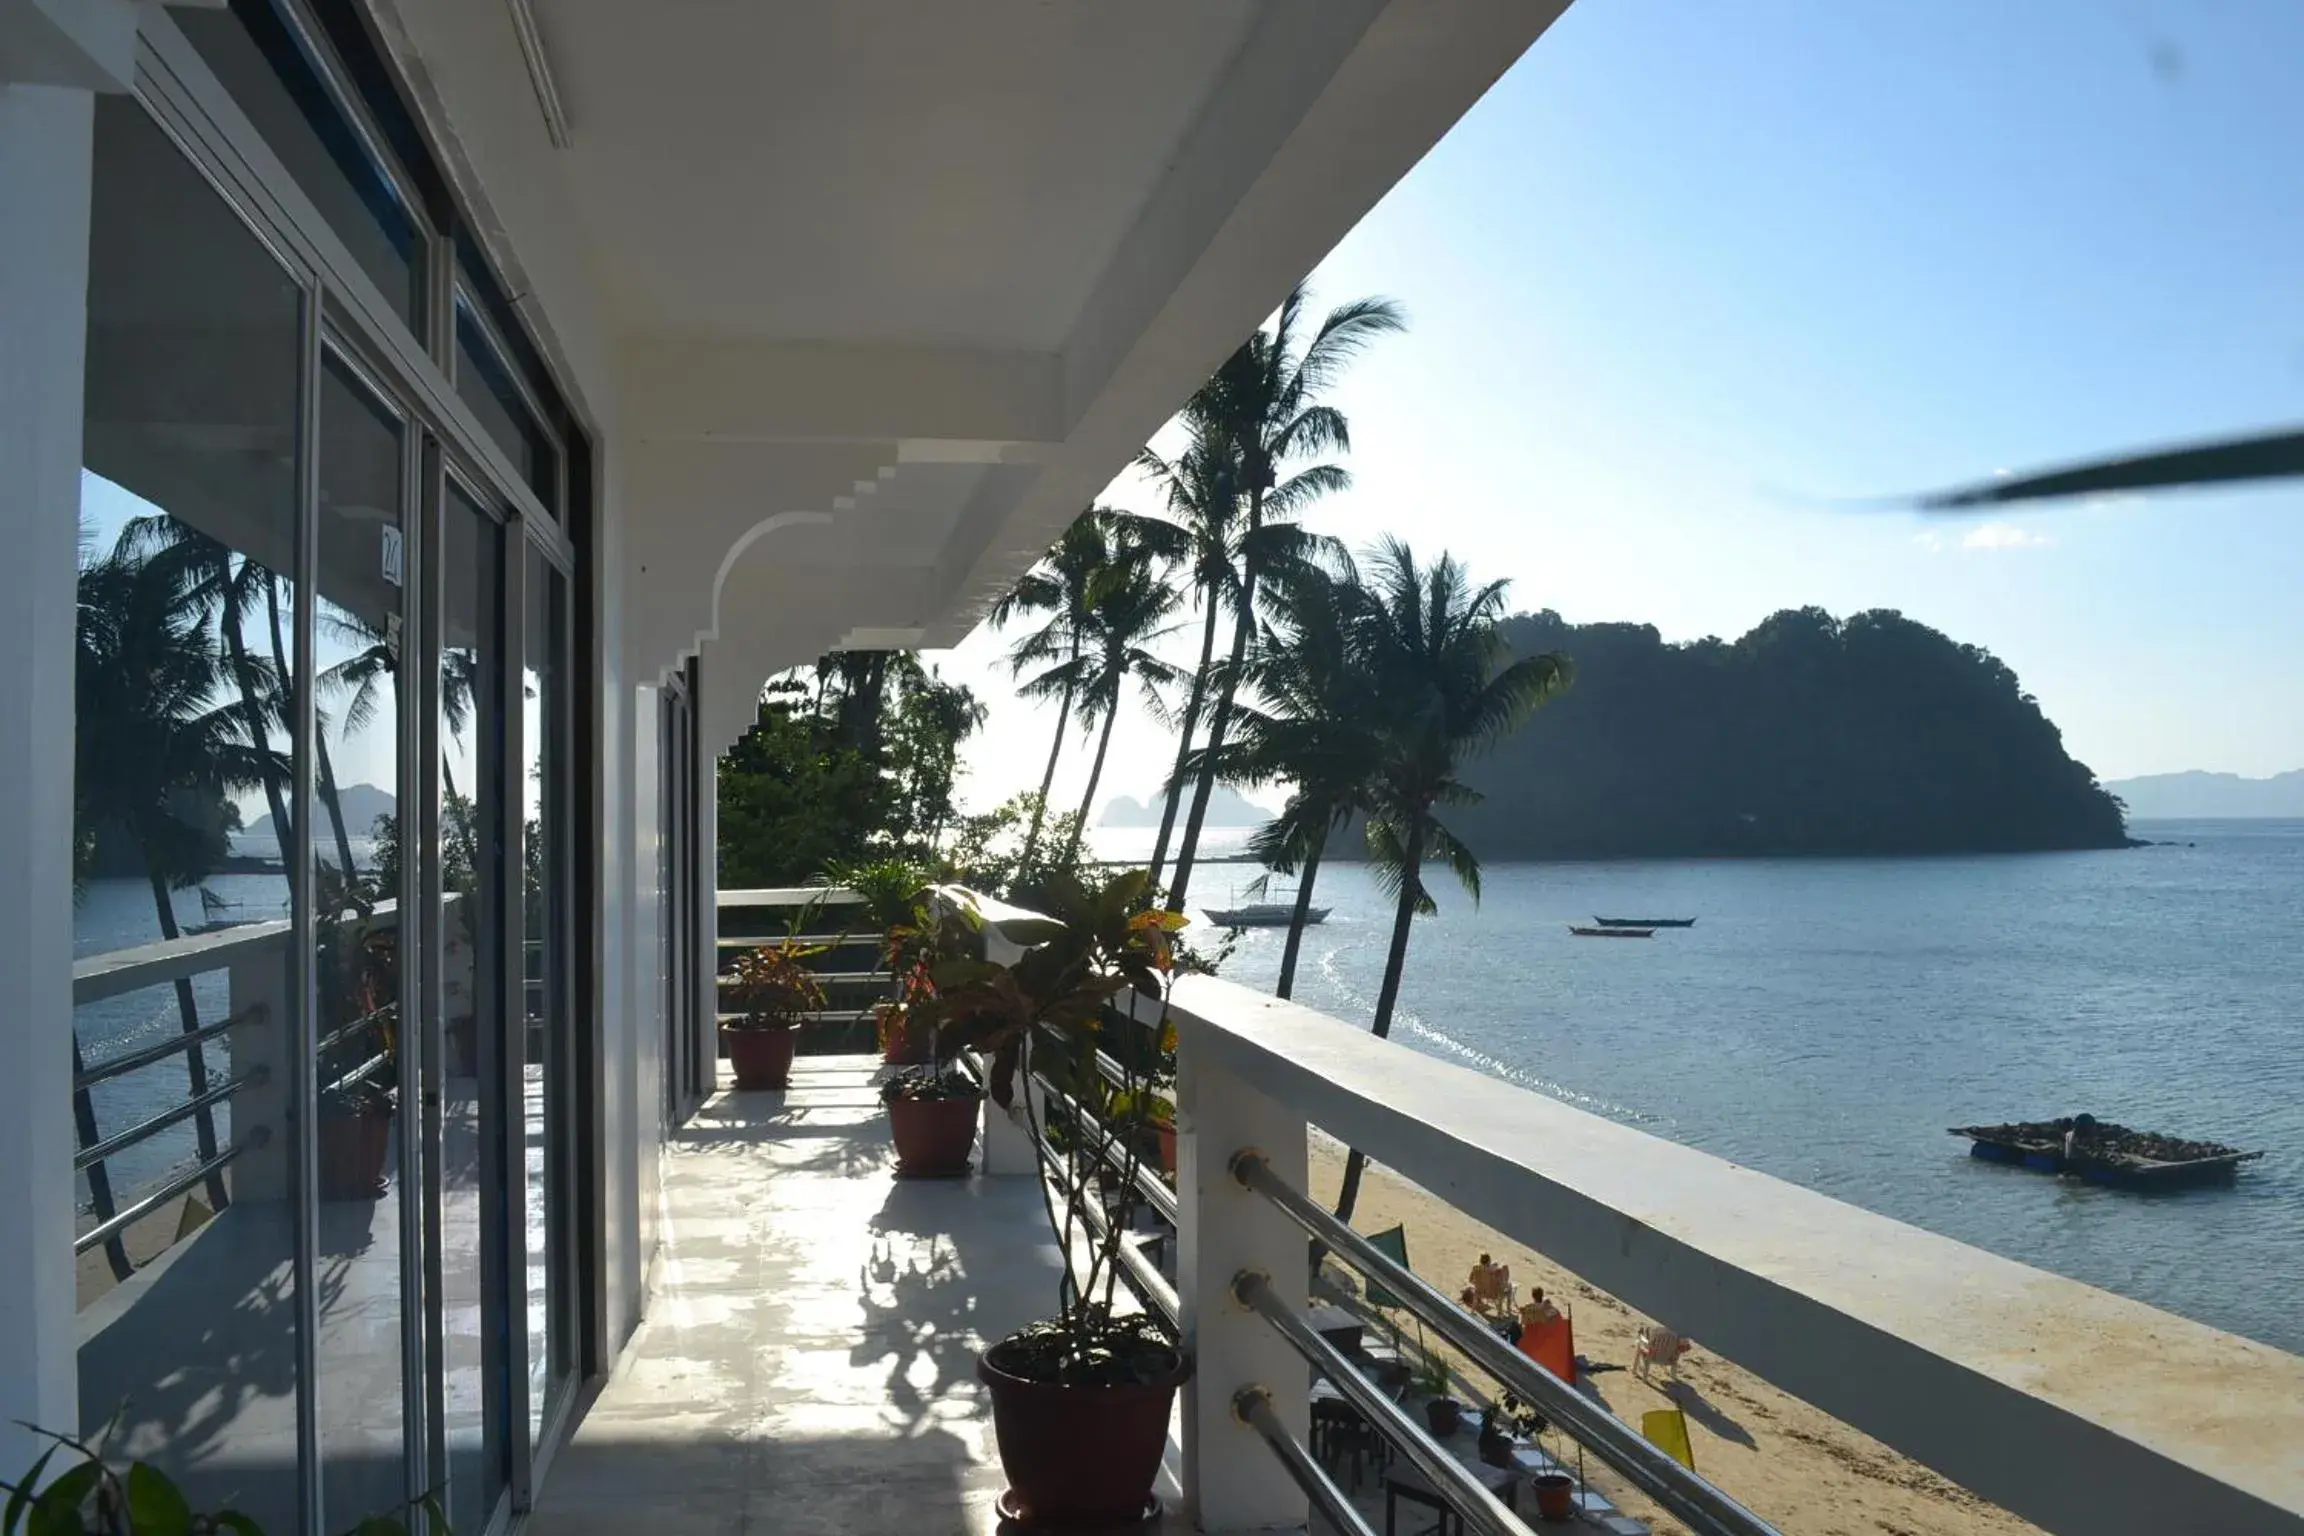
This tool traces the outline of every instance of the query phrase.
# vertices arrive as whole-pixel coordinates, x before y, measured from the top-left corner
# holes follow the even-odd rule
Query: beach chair
[[[1507,1317],[1517,1308],[1516,1289],[1512,1281],[1509,1265],[1493,1262],[1483,1265],[1475,1265],[1470,1274],[1476,1310],[1492,1317]]]
[[[1640,1380],[1649,1381],[1653,1366],[1664,1365],[1673,1381],[1678,1382],[1678,1362],[1693,1346],[1693,1341],[1662,1325],[1649,1325],[1640,1329],[1636,1342],[1633,1366],[1634,1375]]]

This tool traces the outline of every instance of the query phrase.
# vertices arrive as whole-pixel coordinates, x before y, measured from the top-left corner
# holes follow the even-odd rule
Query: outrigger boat
[[[1950,1133],[1971,1139],[1971,1155],[1979,1159],[2016,1165],[2033,1171],[2072,1175],[2091,1182],[2117,1187],[2164,1188],[2233,1178],[2241,1164],[2261,1158],[2263,1153],[2131,1129],[2084,1114],[2050,1121],[1950,1128]]]

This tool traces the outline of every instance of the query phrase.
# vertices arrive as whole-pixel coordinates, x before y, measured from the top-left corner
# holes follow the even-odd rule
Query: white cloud
[[[1959,547],[1965,551],[1998,551],[2054,547],[2055,538],[2010,523],[1988,522],[1970,529],[1961,539]]]

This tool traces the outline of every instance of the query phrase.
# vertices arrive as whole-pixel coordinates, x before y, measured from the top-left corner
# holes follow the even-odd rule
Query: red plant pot
[[[375,1200],[385,1193],[391,1122],[389,1110],[367,1107],[355,1110],[329,1110],[317,1119],[318,1198],[328,1201]]]
[[[1177,1132],[1173,1123],[1162,1122],[1155,1125],[1160,1163],[1163,1172],[1173,1178],[1177,1172]]]
[[[978,1377],[989,1389],[999,1454],[1010,1487],[1000,1512],[1021,1523],[1099,1527],[1142,1519],[1153,1511],[1152,1488],[1161,1463],[1175,1392],[1190,1375],[1190,1362],[1180,1357],[1173,1371],[1150,1383],[1103,1386],[1066,1386],[1029,1380],[1002,1369],[995,1361],[1002,1351],[998,1345],[979,1358]]]
[[[722,1026],[720,1042],[735,1074],[735,1086],[741,1090],[781,1090],[788,1086],[796,1039],[795,1032],[789,1026],[757,1027],[734,1027]]]
[[[967,1172],[982,1102],[980,1098],[923,1099],[895,1098],[887,1102],[900,1176],[916,1178],[954,1177]]]
[[[1575,1518],[1575,1482],[1568,1474],[1557,1472],[1544,1472],[1534,1476],[1531,1481],[1534,1490],[1539,1518],[1548,1522],[1563,1523]]]

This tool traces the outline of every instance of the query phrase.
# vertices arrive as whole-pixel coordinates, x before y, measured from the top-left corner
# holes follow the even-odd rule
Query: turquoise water
[[[2191,844],[2113,852],[1898,860],[1708,861],[1490,866],[1480,907],[1450,887],[1414,934],[1395,1037],[1411,1046],[1922,1227],[2304,1354],[2304,822],[2137,823],[2134,835]],[[1946,1126],[2079,1112],[2267,1151],[2232,1187],[2142,1197],[1975,1162]],[[1367,1022],[1379,984],[1391,909],[1361,868],[1324,872],[1318,894],[1333,916],[1308,935],[1297,998],[1346,1020]],[[1576,940],[1566,928],[1599,915],[1695,915],[1698,926],[1642,941]],[[1245,939],[1224,974],[1249,986],[1271,986],[1282,935],[1259,931]]]

